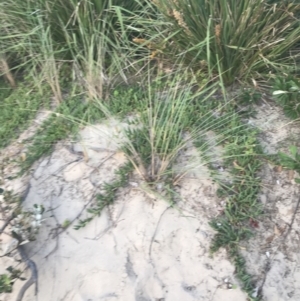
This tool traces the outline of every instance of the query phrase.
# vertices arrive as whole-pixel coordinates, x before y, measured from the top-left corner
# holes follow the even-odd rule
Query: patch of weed
[[[4,274],[0,275],[0,293],[11,293],[12,291],[12,281],[11,277],[7,274]]]
[[[296,146],[290,146],[289,151],[290,149],[290,155],[284,154],[286,153],[280,152],[278,153],[279,159],[280,164],[284,167],[290,170],[294,170],[300,173],[300,154],[298,151]],[[300,179],[299,178],[295,178],[296,183],[300,183]]]
[[[28,148],[24,162],[21,162],[22,173],[29,169],[34,162],[43,156],[50,154],[53,149],[53,146],[59,141],[65,139],[70,135],[75,135],[81,125],[86,125],[93,124],[102,120],[105,116],[104,111],[107,110],[113,115],[121,119],[130,114],[145,110],[147,105],[143,98],[145,94],[140,87],[124,88],[114,91],[106,104],[100,100],[97,102],[86,102],[79,96],[69,97],[60,104],[47,120],[43,123],[34,136],[29,142]]]
[[[142,87],[138,86],[133,86],[127,87],[128,86],[116,89],[112,93],[112,95],[109,100],[109,110],[112,115],[116,115],[122,118],[129,114],[133,114],[137,112],[143,112],[147,107],[147,103],[145,100],[146,94],[145,96],[145,91]]]
[[[39,93],[33,89],[29,87],[27,83],[24,83],[12,92],[5,92],[3,96],[7,95],[1,100],[0,107],[1,105],[0,114],[0,148],[7,146],[9,142],[18,137],[22,130],[24,130],[28,126],[30,122],[35,116],[38,109],[43,105],[49,102],[50,94],[45,90],[43,96]]]
[[[286,77],[283,76],[279,76],[275,78],[273,86],[273,95],[275,98],[277,103],[283,107],[284,114],[288,117],[292,119],[296,119],[300,117],[300,83],[298,79],[291,75]]]
[[[253,104],[257,104],[260,100],[263,94],[255,89],[251,88],[245,88],[239,96],[239,103],[243,105]]]
[[[227,126],[220,133],[222,141],[225,147],[224,164],[233,177],[231,184],[219,182],[220,186],[219,194],[226,198],[226,206],[223,214],[219,217],[213,220],[210,224],[217,232],[212,242],[211,251],[215,252],[222,247],[226,248],[236,267],[236,275],[241,282],[243,289],[248,293],[250,300],[259,300],[259,298],[253,297],[255,286],[252,276],[247,272],[245,261],[239,252],[239,243],[243,240],[248,239],[253,235],[251,227],[251,221],[256,220],[262,213],[262,207],[258,200],[258,194],[260,190],[260,179],[257,174],[261,167],[260,155],[262,151],[257,140],[257,131],[248,127],[242,122],[237,114],[231,114],[232,118],[231,122],[223,123]]]
[[[71,134],[75,134],[81,124],[93,123],[97,120],[101,119],[104,116],[100,109],[97,108],[93,102],[85,102],[81,99],[77,97],[71,97],[70,99],[66,99],[44,123],[40,127],[35,135],[31,140],[26,155],[26,159],[21,164],[21,174],[31,167],[34,162],[43,156],[50,154],[54,146],[57,142],[66,138]]]

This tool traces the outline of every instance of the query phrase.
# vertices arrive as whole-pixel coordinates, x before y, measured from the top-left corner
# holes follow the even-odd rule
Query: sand
[[[36,240],[25,245],[27,253],[37,263],[39,274],[39,293],[34,297],[34,285],[26,293],[23,301],[80,301],[110,300],[131,301],[233,301],[247,301],[247,296],[241,290],[234,274],[234,267],[230,262],[224,249],[211,256],[209,249],[214,232],[208,224],[211,218],[221,213],[224,202],[216,196],[216,187],[203,167],[188,174],[183,178],[177,191],[181,198],[174,208],[163,198],[147,194],[142,188],[142,183],[136,175],[132,177],[128,186],[120,190],[114,203],[103,210],[102,214],[82,229],[74,230],[73,226],[77,224],[76,217],[87,217],[85,207],[92,204],[103,183],[114,179],[114,171],[125,162],[125,158],[114,141],[122,141],[121,129],[124,125],[115,120],[110,120],[102,124],[81,129],[78,141],[65,141],[57,144],[53,153],[35,164],[30,175],[12,181],[3,175],[3,187],[20,193],[26,191],[26,196],[23,204],[24,208],[31,208],[35,204],[42,204],[46,210],[43,223]],[[288,171],[274,172],[271,166],[265,165],[262,171],[263,184],[260,200],[264,205],[265,215],[261,217],[256,237],[242,244],[241,250],[247,259],[249,269],[263,285],[264,300],[269,301],[299,300],[300,295],[299,234],[300,216],[296,216],[294,224],[287,235],[288,225],[291,221],[300,190]],[[275,152],[292,132],[298,133],[291,123],[287,127],[279,109],[259,106],[257,118],[248,121],[262,130],[261,138],[269,152]],[[18,157],[27,149],[16,142],[1,152],[2,160],[8,155]],[[11,257],[0,257],[0,274],[5,272],[5,267],[17,264],[18,255],[13,252]],[[24,282],[17,280],[12,294],[1,294],[0,301],[14,300]],[[11,160],[3,174],[12,174],[18,169]],[[63,223],[76,220],[66,231],[60,227]],[[9,238],[3,234],[1,247],[7,246]],[[26,270],[22,276],[30,278],[30,271]]]

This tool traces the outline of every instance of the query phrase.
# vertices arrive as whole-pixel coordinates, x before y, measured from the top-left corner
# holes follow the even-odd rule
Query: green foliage
[[[67,219],[65,220],[64,221],[61,226],[64,230],[65,229],[69,227],[71,223],[71,221]]]
[[[242,1],[230,0],[175,0],[159,0],[155,1],[158,7],[173,24],[174,35],[172,39],[175,45],[179,48],[186,63],[196,69],[206,69],[210,75],[219,73],[219,66],[225,84],[229,85],[236,80],[246,79],[250,77],[259,78],[263,75],[284,65],[289,66],[295,66],[289,52],[300,40],[300,32],[299,19],[292,17],[300,12],[300,4],[281,2],[276,6],[268,5],[265,1],[257,0],[246,0]]]
[[[284,153],[280,152],[279,152],[278,156],[279,155],[280,164],[284,167],[290,170],[294,170],[300,173],[300,152],[299,154],[296,146],[290,146],[290,156]],[[298,183],[300,183],[300,179],[298,178],[297,178],[294,180]]]
[[[2,21],[0,25],[0,55],[5,53],[9,64],[15,69],[25,69],[32,77],[34,81],[39,87],[45,82],[49,84],[58,101],[62,101],[63,95],[60,85],[63,81],[61,69],[68,72],[68,77],[72,77],[88,94],[90,98],[99,98],[103,96],[104,83],[108,84],[118,76],[125,80],[129,66],[133,67],[131,59],[134,52],[132,45],[133,34],[128,25],[135,14],[144,15],[145,0],[109,0],[91,1],[63,0],[49,1],[43,0],[33,1],[29,0],[21,1],[8,0],[0,3],[0,17]]]
[[[9,87],[8,86],[3,79],[4,78],[0,78],[0,99],[1,101],[8,97],[11,93],[13,90]]]
[[[243,124],[239,115],[235,111],[234,101],[223,108],[223,116],[212,116],[214,125],[220,124],[213,127],[214,132],[216,133],[219,141],[218,145],[223,145],[225,149],[222,159],[225,168],[230,174],[230,180],[220,180],[216,177],[217,172],[212,165],[207,165],[213,170],[212,174],[219,185],[218,196],[226,200],[226,204],[223,214],[211,221],[210,225],[217,232],[212,242],[211,251],[216,252],[219,248],[224,247],[228,250],[230,257],[234,263],[236,268],[236,276],[241,281],[243,289],[248,293],[250,300],[259,300],[259,297],[253,297],[255,287],[252,276],[247,271],[246,264],[244,258],[240,255],[239,250],[240,243],[244,240],[249,239],[253,234],[252,227],[257,224],[257,219],[262,213],[262,207],[257,198],[260,188],[260,179],[256,176],[261,166],[261,160],[260,155],[262,152],[257,139],[257,131]],[[201,142],[195,146],[202,148]],[[208,161],[212,159],[208,157]]]
[[[111,41],[110,47],[116,46],[118,36],[122,39],[122,31],[125,25],[120,16],[120,7],[129,14],[142,8],[142,1],[130,0],[107,0],[93,1],[59,0],[53,1],[39,0],[33,2],[29,0],[21,1],[20,0],[14,1],[9,0],[2,4],[1,17],[3,21],[1,26],[3,49],[11,55],[17,55],[16,59],[20,59],[19,54],[25,54],[38,55],[39,47],[34,51],[33,46],[38,46],[39,41],[44,44],[49,41],[41,40],[42,35],[40,35],[43,30],[49,30],[50,34],[51,42],[59,58],[63,58],[74,59],[74,50],[81,50],[77,55],[82,55],[81,51],[87,50],[88,43],[92,43],[95,48],[92,54],[99,55],[102,53],[101,44],[97,44],[97,40],[96,34],[107,37],[107,40]],[[28,57],[24,57],[28,61]]]
[[[210,224],[213,229],[217,231],[217,233],[214,239],[214,242],[211,248],[211,252],[215,252],[220,248],[226,246],[230,249],[232,248],[236,248],[241,241],[245,239],[249,239],[253,234],[250,230],[245,227],[244,227],[233,229],[231,224],[230,223],[226,218],[222,219],[221,218],[217,220],[213,220]]]
[[[245,259],[243,257],[239,252],[237,248],[238,247],[234,248],[231,248],[229,252],[229,256],[233,262],[236,268],[236,273],[237,277],[241,280],[242,284],[242,289],[248,293],[248,297],[250,301],[257,301],[261,300],[262,297],[260,292],[256,292],[257,288],[253,280],[253,276],[248,273]]]
[[[274,81],[273,88],[273,95],[275,98],[277,103],[283,107],[284,112],[286,116],[292,119],[296,119],[300,117],[300,84],[299,80],[295,77],[290,75],[286,77],[282,76],[277,76]]]
[[[8,274],[3,274],[1,275],[0,276],[0,293],[10,293],[12,290],[12,281]]]
[[[255,89],[247,88],[245,88],[239,96],[239,103],[243,105],[253,104],[257,104],[261,98],[262,97],[262,93],[261,93]]]
[[[105,116],[103,109],[104,105],[100,102],[87,102],[78,96],[74,96],[68,98],[56,108],[56,109],[47,120],[45,120],[34,136],[28,142],[28,148],[25,161],[21,163],[22,173],[29,169],[35,161],[42,157],[42,156],[50,154],[55,143],[68,137],[69,135],[76,134],[80,125],[84,125],[93,124],[102,120]],[[143,98],[145,95],[141,88],[137,87],[133,87],[128,89],[124,88],[116,90],[112,95],[105,106],[105,108],[114,114],[122,118],[136,110],[139,112],[145,110],[147,105]]]
[[[20,133],[28,126],[30,122],[35,116],[37,111],[42,104],[47,104],[50,98],[50,94],[44,89],[44,94],[43,96],[38,92],[32,89],[29,84],[25,82],[21,85],[15,90],[11,92],[5,92],[6,97],[2,94],[4,96],[0,101],[0,148],[7,146],[9,142],[13,139],[17,138]]]
[[[43,156],[48,154],[52,151],[55,144],[59,141],[66,138],[71,134],[76,134],[78,129],[81,124],[93,123],[97,120],[101,119],[104,116],[100,109],[97,108],[94,103],[88,103],[77,97],[70,97],[70,99],[66,99],[42,125],[32,139],[31,143],[29,143],[25,161],[21,162],[22,173],[29,169],[34,162]]]
[[[212,94],[216,87],[202,87],[203,89],[195,93],[193,90],[194,86],[193,83],[185,84],[183,75],[177,73],[166,77],[162,79],[158,78],[155,82],[150,85],[145,96],[146,109],[140,113],[138,118],[134,121],[134,126],[127,129],[126,133],[128,140],[122,149],[144,180],[148,182],[155,182],[173,173],[172,168],[179,154],[187,145],[198,137],[205,126],[201,121],[198,128],[189,133],[190,137],[184,139],[184,131],[190,129],[194,120],[193,104],[204,102],[208,99],[208,95]]]
[[[144,111],[147,107],[147,102],[145,101],[146,97],[144,88],[141,86],[134,86],[130,86],[120,87],[115,89],[109,99],[108,103],[109,110],[112,115],[116,115],[122,118],[129,114],[133,114],[135,113]]]
[[[34,136],[28,141],[28,148],[25,161],[21,162],[22,173],[29,169],[35,161],[42,157],[42,156],[50,154],[53,149],[53,146],[59,141],[65,139],[70,135],[77,133],[79,126],[91,124],[101,121],[105,116],[102,109],[105,105],[100,102],[86,102],[79,96],[71,96],[60,104],[47,120],[44,121]],[[109,99],[105,107],[108,110],[121,118],[125,117],[128,113],[133,113],[135,108],[138,112],[145,110],[147,105],[143,98],[145,94],[140,87],[133,87],[128,89],[124,88],[116,90]],[[2,134],[7,138],[6,133]],[[40,99],[37,95],[35,99]]]
[[[0,293],[11,293],[12,291],[12,287],[15,280],[16,278],[23,280],[25,279],[20,277],[21,273],[21,271],[13,268],[11,266],[6,269],[9,273],[10,274],[1,274],[0,277]]]

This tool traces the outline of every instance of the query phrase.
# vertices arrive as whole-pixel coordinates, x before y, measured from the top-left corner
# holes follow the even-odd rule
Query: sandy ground
[[[271,301],[300,300],[300,215],[297,206],[300,196],[299,189],[300,185],[295,183],[295,178],[299,178],[299,175],[292,171],[277,168],[270,164],[265,164],[261,172],[262,184],[260,199],[264,207],[264,214],[260,219],[255,237],[245,244],[245,250],[244,254],[248,263],[249,270],[263,283],[263,288],[264,300]],[[266,104],[257,109],[257,116],[249,122],[261,130],[260,139],[263,147],[267,153],[273,154],[279,151],[289,153],[288,149],[290,145],[295,145],[299,147],[300,128],[298,124],[283,116],[282,109]]]
[[[35,298],[33,285],[27,292],[24,301],[38,300],[43,301],[93,301],[97,300],[152,301],[211,301],[246,301],[248,297],[240,290],[234,275],[234,266],[228,261],[225,249],[211,257],[208,250],[214,233],[207,222],[221,211],[223,202],[215,196],[216,188],[203,170],[189,174],[183,179],[177,192],[182,197],[175,209],[162,199],[150,196],[141,189],[139,181],[133,177],[129,186],[120,190],[115,203],[104,210],[100,217],[96,218],[84,228],[76,231],[71,227],[64,232],[59,226],[67,220],[72,221],[81,214],[81,218],[86,217],[85,207],[91,203],[104,182],[114,179],[114,170],[124,162],[124,156],[117,151],[117,144],[112,144],[112,137],[118,136],[122,125],[113,120],[108,123],[83,129],[77,142],[59,143],[52,155],[37,162],[29,176],[14,180],[4,179],[4,186],[19,192],[26,191],[24,208],[30,208],[35,204],[43,204],[46,209],[45,219],[36,241],[26,244],[26,251],[36,263],[39,271],[39,293]],[[289,229],[299,194],[293,175],[287,171],[276,172],[267,164],[262,171],[263,185],[260,197],[266,212],[259,222],[258,235],[241,246],[250,270],[263,285],[264,301],[300,300],[299,232],[300,216],[296,216],[293,226]],[[288,145],[285,139],[294,132],[299,137],[299,131],[291,125],[284,126],[288,121],[283,119],[280,110],[263,106],[258,108],[258,116],[248,122],[262,129],[261,138],[265,148],[272,153],[279,149],[281,144]],[[4,272],[4,267],[16,264],[17,254],[0,258],[0,274]],[[0,301],[14,300],[24,282],[17,280],[12,294],[1,294]],[[2,153],[2,158],[9,154],[22,155],[22,147],[13,144]],[[31,272],[25,271],[24,275],[27,279]],[[9,169],[12,174],[16,166]]]

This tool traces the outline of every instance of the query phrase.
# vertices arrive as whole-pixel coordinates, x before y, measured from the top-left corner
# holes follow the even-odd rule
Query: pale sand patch
[[[244,244],[244,253],[249,271],[255,275],[258,282],[263,283],[262,291],[265,301],[295,301],[300,300],[300,283],[299,279],[300,271],[300,238],[299,234],[300,220],[299,210],[296,212],[296,205],[299,199],[299,184],[296,184],[294,178],[299,177],[296,173],[291,177],[289,170],[275,171],[273,165],[265,163],[259,176],[262,178],[262,185],[259,197],[263,205],[264,214],[259,219],[259,228],[255,228],[255,236],[248,242]],[[258,127],[261,131],[260,136],[261,144],[267,153],[273,154],[279,151],[289,153],[288,149],[290,145],[298,145],[300,134],[299,123],[292,121],[283,115],[282,109],[275,106],[265,105],[256,108],[257,114],[255,118],[251,118],[249,123]],[[290,225],[295,213],[295,216],[291,230]]]
[[[81,133],[82,140],[78,145],[84,145],[86,154],[82,154],[79,146],[74,145],[72,151],[60,144],[51,156],[41,161],[36,167],[30,182],[30,189],[23,207],[31,208],[34,203],[43,204],[46,209],[45,220],[36,241],[29,243],[26,248],[28,253],[37,264],[39,272],[39,287],[38,300],[86,301],[90,300],[159,301],[204,300],[221,301],[234,300],[243,301],[247,299],[245,294],[239,289],[228,289],[227,283],[236,284],[233,265],[229,262],[224,250],[217,253],[214,257],[210,257],[209,248],[214,233],[208,224],[211,217],[218,214],[219,202],[215,195],[216,186],[208,179],[200,176],[196,171],[191,178],[190,174],[180,183],[182,188],[177,191],[183,199],[178,204],[178,208],[170,208],[168,203],[162,199],[152,200],[135,185],[121,189],[114,204],[104,210],[100,217],[95,219],[84,228],[77,231],[71,228],[54,239],[55,227],[67,220],[73,220],[83,208],[101,189],[101,184],[114,178],[114,170],[124,162],[124,158],[110,142],[109,128],[115,130],[119,125],[111,126],[97,127],[98,131],[84,129]],[[23,283],[18,280],[14,286],[14,293],[3,297],[3,301],[14,300]],[[35,300],[33,286],[27,292],[24,301]],[[28,271],[24,274],[29,277]]]

